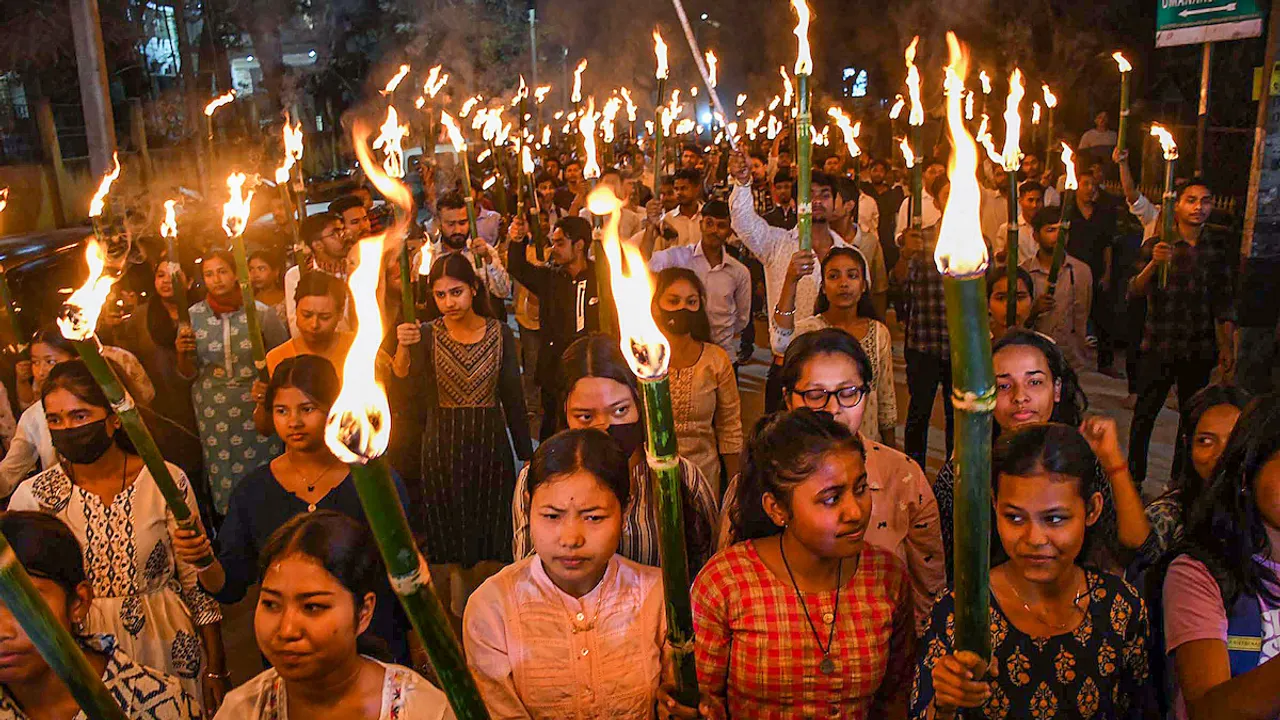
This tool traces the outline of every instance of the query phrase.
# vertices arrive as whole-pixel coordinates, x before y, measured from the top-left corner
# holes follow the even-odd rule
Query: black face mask
[[[645,441],[645,429],[641,420],[629,423],[610,425],[607,430],[608,435],[618,443],[626,457],[630,458],[636,450],[642,447]]]
[[[58,453],[74,464],[90,464],[97,460],[110,448],[115,438],[107,433],[105,417],[104,419],[72,428],[62,429],[50,429],[52,443]]]
[[[660,309],[660,318],[664,329],[674,335],[687,335],[691,333],[696,315],[694,311],[688,309],[670,310]]]

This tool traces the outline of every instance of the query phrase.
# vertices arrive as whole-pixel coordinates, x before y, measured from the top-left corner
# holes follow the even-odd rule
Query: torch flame
[[[965,108],[964,112],[966,120],[972,120],[974,112],[974,92],[971,90],[966,93],[965,100]]]
[[[597,161],[596,142],[596,129],[598,116],[595,110],[594,96],[588,99],[587,111],[583,114],[579,122],[579,129],[582,135],[586,161],[583,167],[583,178],[588,180],[601,177],[601,169]]]
[[[1032,116],[1032,125],[1039,125],[1041,118],[1041,107],[1038,101],[1033,101],[1032,108],[1033,111]]]
[[[791,4],[798,16],[798,22],[794,32],[799,41],[797,58],[794,68],[794,73],[798,75],[804,74],[808,75],[812,73],[812,58],[808,34],[811,17],[811,13],[805,0],[791,0]]]
[[[64,303],[59,313],[57,323],[64,337],[70,340],[79,341],[85,340],[93,336],[102,307],[106,300],[115,281],[112,275],[104,275],[105,259],[101,247],[96,239],[91,237],[86,245],[85,256],[88,267],[88,276],[84,284],[73,293]]]
[[[528,145],[524,145],[521,150],[522,171],[531,177],[535,169],[531,151]]]
[[[862,154],[856,140],[860,133],[860,121],[855,127],[851,122],[850,118],[839,108],[834,106],[828,109],[828,115],[835,120],[836,124],[842,132],[849,153],[852,158],[857,158]]]
[[[977,133],[975,139],[985,150],[990,160],[997,165],[1003,165],[1003,159],[1001,155],[994,146],[993,139],[988,128],[989,119],[988,115],[984,113],[981,117],[980,125]]]
[[[1061,143],[1062,151],[1061,159],[1066,169],[1066,179],[1064,183],[1064,189],[1069,190],[1075,190],[1079,187],[1074,160],[1074,156],[1070,147],[1065,143]]]
[[[1163,156],[1166,161],[1176,160],[1179,156],[1177,145],[1172,135],[1167,129],[1156,123],[1152,123],[1150,132],[1151,136],[1157,137],[1160,143],[1163,152]]]
[[[736,103],[737,107],[741,108],[745,103],[747,99],[747,95],[744,93],[738,95],[736,99]]]
[[[423,90],[429,97],[434,98],[450,79],[448,74],[441,74],[442,66],[438,65],[430,69],[427,79],[423,86]]]
[[[479,102],[482,98],[478,95],[477,95],[466,100],[461,107],[459,113],[459,117],[466,118]]]
[[[455,152],[465,152],[466,148],[466,142],[463,137],[460,129],[453,117],[446,112],[442,112],[441,117],[441,122],[445,127],[451,143],[453,145]]]
[[[118,152],[113,152],[113,160],[114,166],[112,170],[105,174],[100,184],[98,189],[91,199],[89,213],[89,217],[98,217],[103,212],[105,199],[113,183],[119,176],[121,169],[118,159]]]
[[[784,86],[784,96],[783,103],[784,107],[790,107],[794,90],[791,80],[786,71],[785,66],[780,66],[780,73]]]
[[[705,54],[705,58],[709,74],[709,84],[712,89],[717,88],[717,70],[718,60],[713,51],[708,50]]]
[[[906,82],[911,103],[911,108],[908,121],[911,126],[919,126],[924,124],[924,112],[921,97],[921,79],[919,71],[914,63],[919,37],[915,36],[904,53],[907,72]]]
[[[1006,135],[1002,161],[1004,169],[1008,172],[1016,171],[1020,165],[1022,155],[1019,145],[1019,139],[1021,124],[1021,119],[1018,107],[1025,93],[1021,70],[1015,67],[1010,77],[1010,88],[1004,117],[1006,125]]]
[[[0,212],[3,212],[7,205],[7,201],[9,190],[8,186],[0,189]]]
[[[1121,73],[1126,73],[1132,71],[1132,66],[1119,50],[1111,55],[1116,62]]]
[[[982,70],[979,74],[979,78],[981,85],[982,91],[984,95],[990,94],[992,90],[991,80],[986,71]]]
[[[915,162],[915,155],[905,135],[901,140],[899,146],[902,153],[908,169],[914,168]]]
[[[781,100],[780,96],[775,95],[768,107],[768,111],[772,113],[777,107],[780,104]]]
[[[601,185],[588,196],[588,207],[593,214],[608,217],[604,227],[603,246],[610,270],[611,283],[617,309],[622,353],[635,375],[642,380],[658,379],[667,373],[670,356],[670,345],[654,321],[651,311],[652,286],[645,261],[638,248],[628,243],[624,244],[619,241],[619,228],[622,203],[607,186]],[[630,272],[622,272],[624,253]]]
[[[1053,108],[1057,106],[1058,100],[1047,84],[1042,83],[1042,90],[1046,106],[1049,108]]]
[[[544,85],[535,89],[534,93],[534,97],[537,104],[541,104],[545,99],[545,98],[552,88],[550,85]]]
[[[519,85],[518,90],[511,102],[511,106],[516,106],[521,100],[529,98],[529,91],[526,82],[522,73],[519,76]]]
[[[290,117],[287,111],[283,128],[283,141],[285,153],[282,166],[275,171],[275,179],[277,184],[289,182],[291,168],[302,158],[304,149],[304,135],[300,121],[294,125],[290,124]]]
[[[574,82],[571,97],[572,103],[577,103],[582,100],[581,89],[582,79],[582,75],[588,64],[587,60],[583,58],[574,71]]]
[[[227,177],[227,185],[229,192],[228,202],[224,204],[224,209],[222,227],[229,238],[243,234],[249,217],[254,190],[250,189],[244,194],[244,188],[247,178],[244,173],[233,173]]]
[[[545,146],[550,143],[550,137],[551,129],[549,125],[545,125],[543,129],[541,137],[541,144]]]
[[[236,96],[236,90],[231,90],[226,93],[213,99],[204,107],[204,115],[211,117],[217,109],[233,101]]]
[[[477,163],[483,163],[491,154],[490,150],[487,147],[480,152],[476,158]]]
[[[659,30],[655,28],[652,35],[655,43],[655,53],[657,61],[657,66],[655,76],[658,80],[667,78],[669,73],[668,62],[668,49],[666,44],[660,34]]]
[[[383,166],[388,175],[397,178],[403,178],[405,174],[402,139],[408,135],[409,125],[399,125],[397,112],[394,106],[388,106],[386,119],[380,130],[380,134],[373,142],[374,149],[382,149],[385,154],[385,158]]]
[[[620,93],[626,104],[627,114],[629,122],[635,122],[637,114],[637,106],[633,103],[629,89],[625,87],[620,87]]]
[[[968,60],[954,33],[948,31],[947,38],[950,56],[945,82],[948,127],[951,137],[952,157],[948,175],[952,180],[951,193],[942,217],[934,260],[940,273],[953,277],[969,277],[985,272],[988,262],[987,249],[981,232],[980,215],[981,191],[977,178],[978,164],[977,148],[964,123],[961,105]]]
[[[603,112],[603,120],[602,124],[604,139],[605,143],[613,143],[615,135],[615,119],[622,106],[622,101],[616,96],[611,96],[606,102]]]
[[[395,90],[410,70],[409,64],[401,64],[399,68],[398,72],[391,78],[381,92],[384,95],[388,95],[395,91]]]
[[[897,94],[895,103],[891,108],[889,115],[891,120],[897,120],[899,117],[906,104],[906,99],[901,94]]]
[[[167,200],[164,202],[165,216],[160,227],[160,233],[163,238],[177,237],[177,230],[175,210],[176,200]]]

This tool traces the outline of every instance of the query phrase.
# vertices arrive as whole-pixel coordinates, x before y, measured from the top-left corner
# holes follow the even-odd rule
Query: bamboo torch
[[[1120,51],[1116,51],[1112,56],[1116,62],[1121,75],[1120,106],[1117,130],[1118,139],[1117,144],[1118,149],[1122,154],[1127,146],[1126,135],[1130,110],[1130,78],[1133,67]]]
[[[955,605],[955,649],[971,651],[986,660],[991,655],[989,605],[989,547],[990,541],[992,416],[996,399],[984,276],[989,260],[981,232],[977,148],[964,123],[960,106],[968,60],[954,33],[947,33],[951,61],[946,70],[947,119],[952,148],[949,176],[953,184],[941,224],[934,260],[944,277],[947,323],[949,335],[956,427],[954,460],[956,476],[954,511]]]
[[[1019,105],[1025,94],[1021,70],[1016,67],[1010,75],[1009,90],[1004,116],[1006,128],[1005,142],[1002,155],[1008,186],[1007,208],[1008,214],[1006,245],[1007,288],[1017,288],[1017,279],[1019,224],[1018,185],[1017,174],[1022,158],[1019,142],[1021,123]],[[1016,327],[1016,302],[1009,305],[1007,316],[1007,327]]]
[[[286,214],[292,237],[294,261],[299,267],[303,267],[302,252],[302,245],[299,234],[299,223],[294,214],[294,203],[291,197],[289,186],[293,167],[302,154],[303,134],[300,121],[295,125],[291,125],[289,114],[286,112],[283,130],[283,140],[285,152],[282,165],[276,169],[274,177]]]
[[[358,323],[355,339],[343,365],[343,386],[328,415],[325,436],[327,447],[348,465],[368,521],[387,568],[391,584],[428,653],[441,684],[457,718],[471,720],[489,717],[440,601],[431,587],[427,562],[416,545],[383,455],[389,442],[391,417],[386,392],[373,373],[383,331],[377,295],[384,243],[388,237],[403,236],[411,216],[412,198],[405,185],[387,176],[372,159],[367,144],[370,130],[357,120],[352,142],[364,171],[376,188],[403,212],[397,212],[392,230],[359,241],[359,263],[348,279]],[[429,267],[428,253],[424,253],[423,264]]]
[[[1062,151],[1061,157],[1066,171],[1060,223],[1060,229],[1049,274],[1047,291],[1050,296],[1055,295],[1057,281],[1066,257],[1071,221],[1071,214],[1075,201],[1075,192],[1078,188],[1078,181],[1072,151],[1066,143],[1061,143]]]
[[[1179,156],[1178,148],[1171,133],[1157,123],[1152,123],[1150,134],[1159,139],[1165,161],[1165,182],[1162,211],[1162,240],[1171,246],[1176,242],[1175,205],[1177,195],[1174,186],[1174,173],[1176,162]],[[1159,267],[1158,284],[1159,289],[1165,289],[1168,281],[1169,263],[1165,262]]]
[[[120,176],[121,168],[118,158],[118,152],[113,152],[113,169],[104,175],[97,190],[91,199],[89,207],[89,215],[95,238],[100,242],[105,243],[106,239],[100,218],[105,208],[106,200],[113,183]]]
[[[658,82],[657,95],[657,104],[655,108],[653,155],[653,198],[657,199],[660,195],[661,177],[664,165],[662,152],[664,130],[671,122],[663,119],[664,112],[663,103],[667,78],[669,73],[667,51],[667,46],[656,28],[653,34],[657,64],[655,76]]]
[[[198,533],[203,532],[198,519],[186,504],[183,491],[178,488],[153,438],[145,425],[132,397],[128,393],[114,370],[102,356],[100,343],[95,333],[98,317],[116,278],[104,274],[105,260],[100,242],[89,240],[85,254],[89,272],[86,282],[65,301],[60,310],[57,322],[63,336],[71,342],[100,387],[147,468],[179,527]],[[205,568],[214,561],[212,555],[207,555],[195,564]]]
[[[177,246],[177,228],[175,212],[176,200],[166,200],[164,204],[165,216],[160,228],[161,235],[166,241],[166,250],[168,257],[167,266],[170,274],[173,291],[173,298],[178,314],[179,325],[189,327],[191,323],[190,318],[186,279],[181,266]]]
[[[611,272],[612,260],[607,258],[600,229],[602,213],[596,212],[595,206],[590,206],[596,231],[593,233],[592,254],[601,303],[598,315],[601,333],[611,335],[615,334],[614,323],[604,301],[612,296]],[[599,116],[596,112],[594,97],[589,97],[586,110],[579,119],[579,129],[582,137],[586,160],[583,166],[583,176],[594,193],[602,170],[597,161],[597,147],[595,137],[596,122]]]
[[[920,36],[915,36],[904,54],[907,71],[906,81],[911,106],[908,121],[911,131],[911,143],[916,153],[924,154],[922,137],[924,118],[924,114],[920,88],[921,80],[919,71],[914,61]],[[923,162],[916,162],[911,169],[911,227],[918,230],[922,228],[923,196]]]
[[[670,346],[658,328],[650,312],[652,289],[644,260],[637,248],[621,243],[618,237],[621,203],[607,186],[591,192],[588,201],[592,213],[609,216],[604,229],[604,249],[610,267],[621,336],[621,347],[624,357],[639,380],[647,435],[647,459],[653,477],[659,524],[659,540],[667,614],[667,638],[674,655],[675,698],[685,706],[696,707],[700,699],[692,649],[694,637],[689,589],[690,585],[681,496],[682,480],[678,460],[675,428],[668,374]],[[622,272],[624,252],[629,272]]]
[[[828,115],[835,121],[843,136],[848,153],[853,161],[854,173],[854,186],[857,192],[854,197],[860,197],[861,192],[860,179],[860,169],[858,159],[862,153],[856,139],[860,136],[861,121],[852,125],[850,119],[839,107],[832,106],[828,111]],[[858,211],[855,202],[854,215],[856,219]]]
[[[382,150],[385,156],[383,167],[387,175],[398,180],[403,179],[405,172],[403,157],[402,140],[408,133],[409,125],[400,125],[395,105],[389,105],[385,122],[380,128],[380,134],[373,142],[373,148]],[[417,323],[410,253],[407,242],[400,242],[399,261],[403,323]]]
[[[259,380],[269,382],[266,362],[266,351],[252,286],[249,277],[247,257],[242,236],[248,221],[254,190],[250,189],[245,193],[244,188],[247,178],[243,173],[233,173],[226,178],[230,196],[224,207],[222,226],[230,241],[232,251],[237,264],[238,283],[240,287],[248,332],[252,345],[253,357]]]
[[[465,195],[464,199],[469,223],[469,232],[472,239],[478,237],[477,222],[470,173],[467,144],[457,123],[447,111],[441,111],[441,122],[445,127],[456,153],[461,157],[462,167],[462,176]],[[474,257],[475,268],[479,269],[483,267],[483,263],[479,256]]]
[[[222,95],[214,98],[205,106],[204,111],[206,118],[206,139],[209,149],[209,153],[212,159],[214,144],[214,127],[212,118],[215,112],[220,108],[234,101],[237,92],[233,89]]]
[[[1048,168],[1051,164],[1053,151],[1055,147],[1054,132],[1054,110],[1058,102],[1056,97],[1047,84],[1042,84],[1042,90],[1044,98],[1046,111],[1045,134],[1045,164]]]
[[[812,214],[811,191],[812,147],[812,131],[809,82],[812,71],[812,60],[808,35],[811,13],[805,0],[792,0],[792,7],[797,12],[798,22],[794,32],[798,39],[798,52],[794,70],[796,76],[797,96],[796,134],[798,167],[797,186],[797,229],[800,250],[809,250],[812,246]]]

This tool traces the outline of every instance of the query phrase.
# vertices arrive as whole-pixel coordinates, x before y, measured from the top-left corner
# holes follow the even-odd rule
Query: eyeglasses
[[[867,393],[866,387],[860,386],[851,386],[828,391],[821,389],[801,390],[793,389],[792,392],[801,396],[805,405],[810,409],[819,410],[825,409],[829,405],[830,399],[834,396],[839,406],[846,409],[856,407]]]

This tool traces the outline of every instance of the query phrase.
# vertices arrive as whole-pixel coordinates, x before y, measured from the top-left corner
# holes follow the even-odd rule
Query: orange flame
[[[897,120],[900,116],[902,111],[905,107],[906,103],[906,99],[900,94],[896,94],[896,100],[890,111],[889,116],[891,120]]]
[[[383,166],[387,174],[396,178],[403,178],[405,174],[402,139],[408,135],[409,125],[399,125],[397,112],[394,106],[388,106],[386,119],[380,130],[380,135],[373,141],[373,149],[382,149],[385,155]]]
[[[965,100],[965,108],[964,112],[966,120],[972,120],[974,112],[974,92],[971,90],[966,93]]]
[[[1003,167],[1007,172],[1016,171],[1020,165],[1022,155],[1019,145],[1019,139],[1021,124],[1021,119],[1018,108],[1021,101],[1025,94],[1021,70],[1015,67],[1010,77],[1010,87],[1004,117],[1006,128],[1005,144],[1002,155]]]
[[[1041,107],[1038,101],[1033,101],[1032,106],[1033,111],[1032,116],[1032,124],[1037,126],[1040,122],[1041,118]]]
[[[438,65],[430,69],[427,78],[423,86],[423,90],[429,97],[434,98],[449,80],[449,74],[441,74],[442,66]]]
[[[291,168],[302,158],[304,150],[304,135],[300,121],[294,125],[290,125],[290,117],[287,112],[282,132],[285,153],[282,166],[275,171],[275,180],[278,184],[289,182]]]
[[[660,34],[659,30],[655,28],[652,35],[655,43],[655,54],[657,62],[655,77],[658,79],[663,79],[667,78],[669,74],[668,59],[668,48]]]
[[[534,172],[535,168],[531,151],[528,145],[524,145],[521,150],[521,159],[523,172],[531,176]]]
[[[409,64],[401,64],[399,68],[398,72],[391,78],[381,92],[384,95],[388,95],[395,91],[398,86],[410,70]]]
[[[217,97],[212,100],[204,107],[204,115],[211,117],[217,109],[232,102],[236,96],[236,90],[231,90],[226,93]]]
[[[905,61],[907,69],[906,82],[911,103],[911,108],[908,121],[910,125],[915,126],[924,125],[924,112],[921,97],[921,79],[919,71],[914,62],[920,36],[915,36],[905,52]]]
[[[744,93],[737,95],[736,102],[736,106],[740,108],[744,105],[747,99],[747,95]]]
[[[442,112],[441,117],[441,122],[445,127],[451,143],[453,145],[455,152],[465,152],[467,147],[466,142],[457,123],[451,115],[446,112]]]
[[[712,89],[717,88],[717,70],[718,60],[713,51],[708,50],[705,54],[705,58],[708,69],[709,77],[709,84]]]
[[[952,277],[971,277],[984,272],[988,263],[987,249],[981,232],[980,215],[981,191],[977,176],[978,166],[977,148],[964,123],[961,105],[968,60],[954,33],[947,32],[950,62],[945,71],[945,88],[948,126],[952,148],[952,156],[948,174],[952,181],[951,193],[942,217],[935,257],[938,271]]]
[[[992,91],[992,87],[990,78],[985,70],[979,72],[979,78],[983,94],[988,96]]]
[[[849,153],[852,158],[857,158],[862,154],[856,140],[860,133],[860,121],[856,126],[852,124],[850,119],[840,108],[832,106],[828,111],[828,115],[834,119],[837,125],[842,132]]]
[[[251,203],[254,193],[252,187],[245,195],[244,188],[247,178],[244,173],[233,173],[227,177],[227,185],[229,192],[228,202],[224,204],[222,227],[229,238],[237,237],[243,234],[251,211]]]
[[[1119,72],[1124,73],[1132,71],[1132,66],[1120,51],[1117,51],[1112,54],[1113,59],[1117,62]]]
[[[579,103],[582,99],[581,91],[582,79],[582,75],[588,64],[587,60],[583,58],[574,71],[574,82],[571,97],[572,103]]]
[[[1042,90],[1046,106],[1049,108],[1053,108],[1057,106],[1058,100],[1046,83],[1042,83]]]
[[[475,107],[481,100],[481,96],[477,95],[466,100],[461,107],[459,113],[459,118],[466,118]]]
[[[698,87],[695,85],[690,88],[690,95],[693,97],[697,97],[698,93]]]
[[[3,212],[7,205],[7,201],[8,197],[9,189],[8,187],[0,188],[0,212]]]
[[[1061,158],[1066,170],[1066,178],[1064,182],[1064,188],[1067,190],[1075,190],[1079,187],[1074,158],[1071,148],[1065,143],[1061,143],[1062,151]]]
[[[914,168],[915,163],[915,155],[909,144],[908,139],[904,136],[899,143],[899,147],[903,155],[908,169]]]
[[[1003,165],[1003,159],[1001,155],[994,146],[993,139],[988,127],[989,119],[988,115],[984,113],[981,117],[980,125],[977,133],[975,139],[985,150],[989,159],[998,165]]]
[[[766,128],[766,137],[770,140],[775,139],[782,129],[782,123],[775,116],[771,115],[768,118],[768,122]]]
[[[488,148],[484,148],[478,155],[476,159],[477,163],[483,163],[492,154]]]
[[[794,89],[790,78],[787,73],[785,66],[780,66],[780,73],[784,86],[784,92],[783,103],[784,107],[790,107],[792,100]]]
[[[541,144],[545,146],[550,143],[550,137],[551,129],[549,125],[544,126],[541,137]]]
[[[176,204],[176,200],[168,200],[164,201],[165,215],[160,227],[161,236],[164,238],[177,238],[177,229],[175,209]]]
[[[1172,135],[1167,129],[1156,123],[1152,123],[1150,132],[1151,136],[1158,138],[1163,152],[1163,156],[1166,161],[1172,161],[1178,159],[1179,155],[1177,145]]]
[[[773,112],[778,106],[781,102],[781,97],[776,94],[768,107],[768,112]]]
[[[588,206],[592,214],[609,217],[605,222],[602,243],[610,270],[611,282],[616,306],[623,355],[636,376],[642,380],[658,379],[667,374],[671,347],[654,320],[651,311],[652,287],[645,260],[636,246],[620,243],[619,230],[622,203],[608,186],[600,185],[588,196]],[[624,254],[631,273],[622,272]]]
[[[625,87],[620,87],[620,93],[626,104],[627,115],[629,122],[635,122],[637,117],[637,106],[633,103],[629,89]]]
[[[526,82],[522,73],[519,76],[519,85],[516,93],[510,102],[510,107],[516,107],[520,101],[529,97],[529,91]]]
[[[534,97],[537,104],[541,104],[545,99],[545,98],[552,88],[550,85],[544,85],[535,89],[534,93]]]
[[[613,143],[615,136],[615,120],[617,113],[621,110],[622,102],[617,96],[611,96],[606,102],[603,111],[603,120],[601,126],[603,130],[603,138],[606,143]]]
[[[83,341],[93,336],[102,307],[106,300],[115,281],[115,277],[104,273],[105,259],[100,245],[95,238],[89,237],[85,251],[85,257],[88,268],[88,276],[84,284],[68,297],[60,310],[57,323],[64,337],[74,341]]]
[[[811,17],[811,13],[805,0],[791,0],[791,5],[797,14],[798,22],[794,32],[798,39],[798,51],[797,58],[794,68],[794,73],[798,75],[804,74],[808,75],[812,73],[812,58],[808,34]]]
[[[113,152],[113,160],[114,166],[112,170],[106,173],[101,181],[98,189],[91,199],[89,211],[90,218],[98,217],[103,211],[106,198],[114,181],[117,179],[121,171],[121,167],[118,160],[118,152]]]

